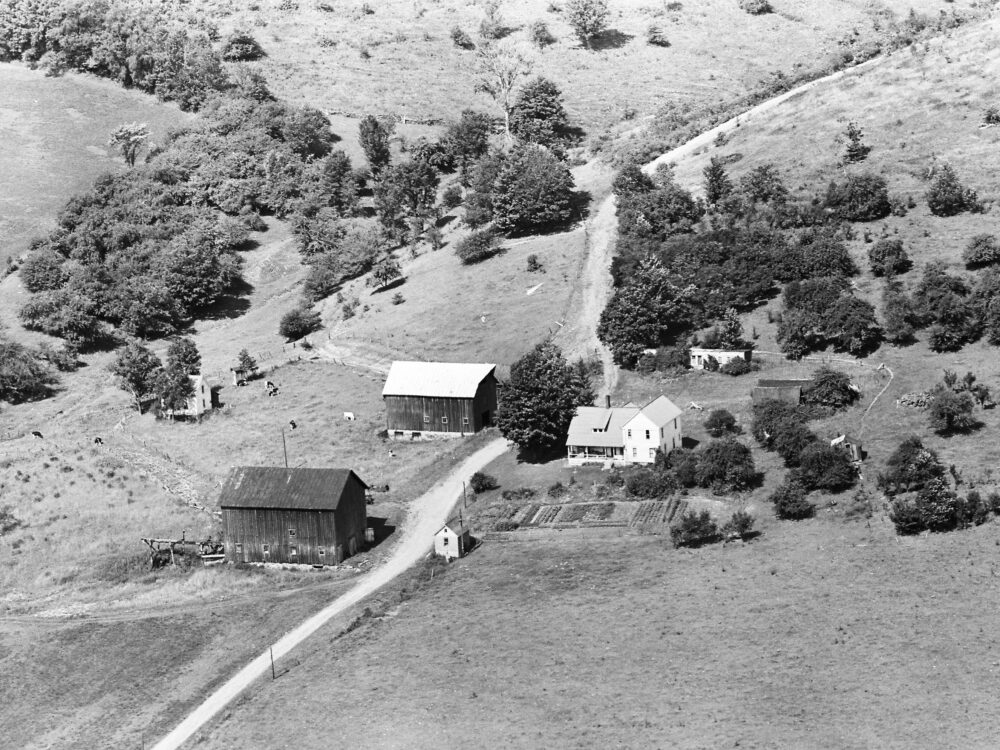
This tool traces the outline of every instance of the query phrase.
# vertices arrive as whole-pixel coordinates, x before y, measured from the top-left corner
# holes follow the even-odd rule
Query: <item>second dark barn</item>
[[[367,485],[350,469],[258,467],[236,467],[231,470],[220,495],[226,559],[231,562],[292,563],[315,565],[335,565],[362,548],[367,524],[366,495]]]
[[[386,409],[386,425],[389,436],[395,438],[433,436],[459,436],[474,433],[492,425],[497,406],[497,384],[494,364],[395,361],[390,368],[382,394]]]

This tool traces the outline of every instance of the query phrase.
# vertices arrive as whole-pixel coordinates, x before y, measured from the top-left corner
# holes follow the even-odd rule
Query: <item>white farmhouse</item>
[[[571,466],[589,463],[632,464],[648,464],[654,461],[657,448],[666,453],[682,445],[680,409],[662,394],[642,407],[631,405],[620,407],[579,407],[570,425],[567,441],[568,462]]]
[[[204,414],[212,410],[212,395],[211,386],[202,374],[188,376],[192,384],[193,394],[188,398],[185,409],[166,410],[166,415],[172,418],[179,417],[190,417],[199,418]]]

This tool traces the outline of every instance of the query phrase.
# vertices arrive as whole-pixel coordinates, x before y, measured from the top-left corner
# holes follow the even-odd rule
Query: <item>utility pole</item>
[[[282,441],[283,445],[284,463],[286,470],[288,467],[287,447],[285,437],[284,430],[285,429],[281,428]]]

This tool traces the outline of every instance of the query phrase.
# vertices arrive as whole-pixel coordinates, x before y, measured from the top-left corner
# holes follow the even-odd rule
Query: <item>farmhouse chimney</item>
[[[610,396],[609,394],[605,396],[605,402],[606,408],[610,409],[611,407],[611,401]]]

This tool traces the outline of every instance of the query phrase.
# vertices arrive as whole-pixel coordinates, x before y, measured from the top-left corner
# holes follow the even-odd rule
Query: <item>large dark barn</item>
[[[285,468],[275,467],[237,467],[231,470],[220,496],[226,559],[232,562],[262,562],[334,565],[358,551],[364,543],[367,523],[365,492],[368,486],[350,469]]]
[[[396,361],[392,364],[383,391],[386,413],[386,426],[390,437],[418,437],[426,435],[440,435],[457,436],[475,433],[492,425],[497,406],[497,384],[494,364],[482,364]]]

